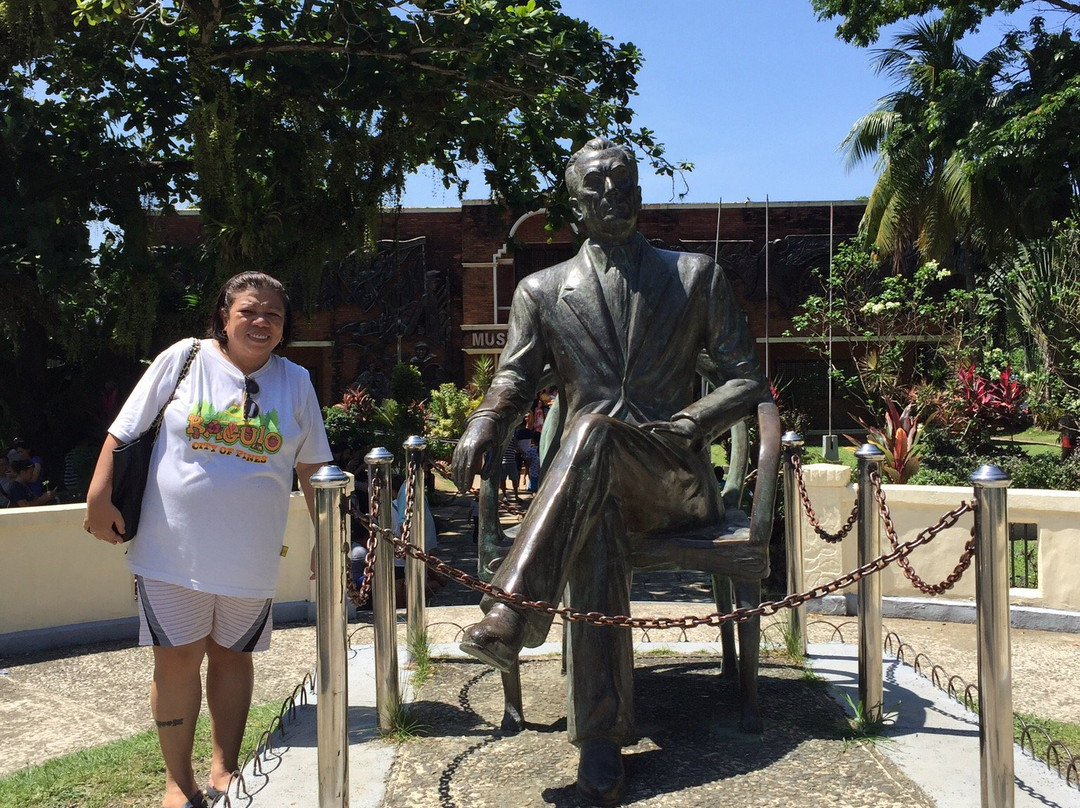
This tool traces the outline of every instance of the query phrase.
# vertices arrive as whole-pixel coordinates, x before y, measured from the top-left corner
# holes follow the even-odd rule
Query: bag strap
[[[201,346],[201,342],[196,338],[193,342],[173,390],[150,427],[156,439],[167,407],[175,397],[179,385],[188,373],[193,362]]]

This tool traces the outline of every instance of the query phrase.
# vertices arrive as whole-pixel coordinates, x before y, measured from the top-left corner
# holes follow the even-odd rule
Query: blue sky
[[[686,179],[689,189],[683,200],[672,195],[687,190],[680,185],[673,191],[670,180],[643,173],[641,181],[645,203],[759,201],[846,200],[868,195],[876,178],[872,163],[847,172],[838,147],[854,122],[893,89],[888,80],[873,73],[871,49],[860,49],[834,38],[836,21],[819,22],[807,0],[562,0],[563,12],[586,20],[618,42],[633,41],[644,53],[645,63],[639,74],[639,95],[633,102],[637,124],[654,129],[672,161],[692,161],[696,168]],[[405,206],[457,206],[457,196],[428,173],[410,181],[402,201]],[[993,19],[965,44],[965,51],[977,58],[1000,40],[1003,20]],[[484,198],[488,192],[481,180],[472,180],[466,198]],[[877,46],[892,44],[884,36]]]

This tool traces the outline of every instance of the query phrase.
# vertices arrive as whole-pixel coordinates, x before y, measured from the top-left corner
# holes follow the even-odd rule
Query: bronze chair
[[[733,602],[740,608],[757,606],[761,602],[762,580],[770,574],[769,550],[781,451],[781,426],[777,406],[772,402],[758,405],[759,454],[749,517],[739,507],[746,493],[749,447],[747,418],[733,425],[731,432],[731,451],[722,496],[726,511],[724,524],[689,533],[655,534],[631,540],[631,565],[637,571],[686,569],[711,573],[716,609],[723,614],[731,611]],[[740,728],[747,732],[762,732],[757,683],[760,640],[760,618],[756,617],[738,624],[738,655],[734,627],[730,621],[721,625],[722,675],[739,681]],[[499,524],[497,475],[493,475],[480,486],[478,564],[480,577],[488,581],[513,541],[516,526],[503,530]],[[519,669],[517,665],[502,674],[504,704],[503,731],[519,730],[523,725]]]

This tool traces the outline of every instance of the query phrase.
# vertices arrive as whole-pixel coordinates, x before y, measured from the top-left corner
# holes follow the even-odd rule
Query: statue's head
[[[591,140],[571,156],[566,169],[565,176],[574,214],[591,239],[602,244],[617,244],[625,242],[636,233],[637,220],[641,205],[641,193],[635,156],[629,148],[617,144],[605,137],[599,137]]]

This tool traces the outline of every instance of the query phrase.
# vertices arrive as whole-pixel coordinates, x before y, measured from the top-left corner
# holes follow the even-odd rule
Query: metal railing
[[[341,505],[350,482],[350,477],[335,465],[321,467],[312,477],[311,483],[315,491],[316,562],[316,628],[318,659],[316,671],[316,694],[319,808],[347,808],[349,803],[348,758],[348,684],[346,671],[347,641],[346,574],[345,561],[349,556],[349,535],[341,515]]]
[[[939,522],[919,533],[932,535],[953,524],[962,513],[972,510],[976,519],[971,538],[953,572],[941,584],[927,585],[915,574],[906,556],[899,559],[907,578],[923,592],[941,593],[957,582],[974,556],[976,567],[976,629],[980,701],[979,705],[981,808],[1012,808],[1015,800],[1009,597],[1007,489],[1011,481],[999,467],[986,465],[970,475],[976,500],[945,514]],[[858,558],[861,567],[880,556],[881,527],[884,523],[894,550],[900,546],[881,487],[880,466],[886,455],[877,447],[866,443],[855,452],[858,462],[856,503],[841,534],[830,534],[818,524],[802,479],[800,462],[801,438],[791,431],[784,435],[784,479],[786,520],[800,525],[788,527],[788,541],[797,540],[801,556],[802,512],[823,540],[830,541],[844,534],[853,521],[857,524]],[[880,720],[882,713],[882,604],[880,578],[869,574],[858,580],[859,666],[858,697],[867,721]],[[796,491],[801,495],[802,511],[794,509]]]
[[[998,467],[984,466],[972,475],[976,503],[963,503],[911,541],[900,543],[888,512],[880,477],[882,450],[868,444],[860,448],[856,502],[847,526],[857,525],[859,568],[834,581],[805,592],[802,577],[802,512],[806,512],[819,537],[836,540],[817,524],[800,474],[801,437],[791,432],[784,435],[784,482],[790,595],[755,608],[674,621],[576,613],[544,603],[528,601],[452,568],[426,552],[424,538],[423,438],[411,437],[405,444],[408,472],[401,538],[393,534],[390,469],[392,454],[382,447],[368,453],[370,528],[368,571],[375,573],[372,594],[375,636],[376,706],[380,731],[388,731],[401,708],[394,592],[394,555],[405,555],[409,638],[425,632],[424,603],[425,566],[520,608],[533,608],[596,624],[648,627],[715,625],[789,608],[792,628],[805,647],[806,623],[802,610],[808,601],[857,582],[859,626],[859,698],[866,720],[874,721],[882,716],[881,583],[877,573],[897,559],[912,582],[921,585],[906,556],[973,509],[975,515],[973,538],[956,569],[943,583],[929,589],[946,590],[960,578],[974,554],[976,563],[976,596],[980,706],[980,741],[983,808],[1012,808],[1014,801],[1007,549],[1007,477]],[[334,492],[341,496],[344,475],[335,467],[324,467],[318,474],[316,509],[319,586],[319,670],[318,683],[319,725],[320,807],[347,806],[347,728],[339,700],[343,693],[347,710],[344,658],[345,577],[342,569],[349,547],[335,528],[346,521],[334,518]],[[893,552],[881,555],[881,527],[884,522]],[[326,702],[327,750],[323,746],[324,698]]]

